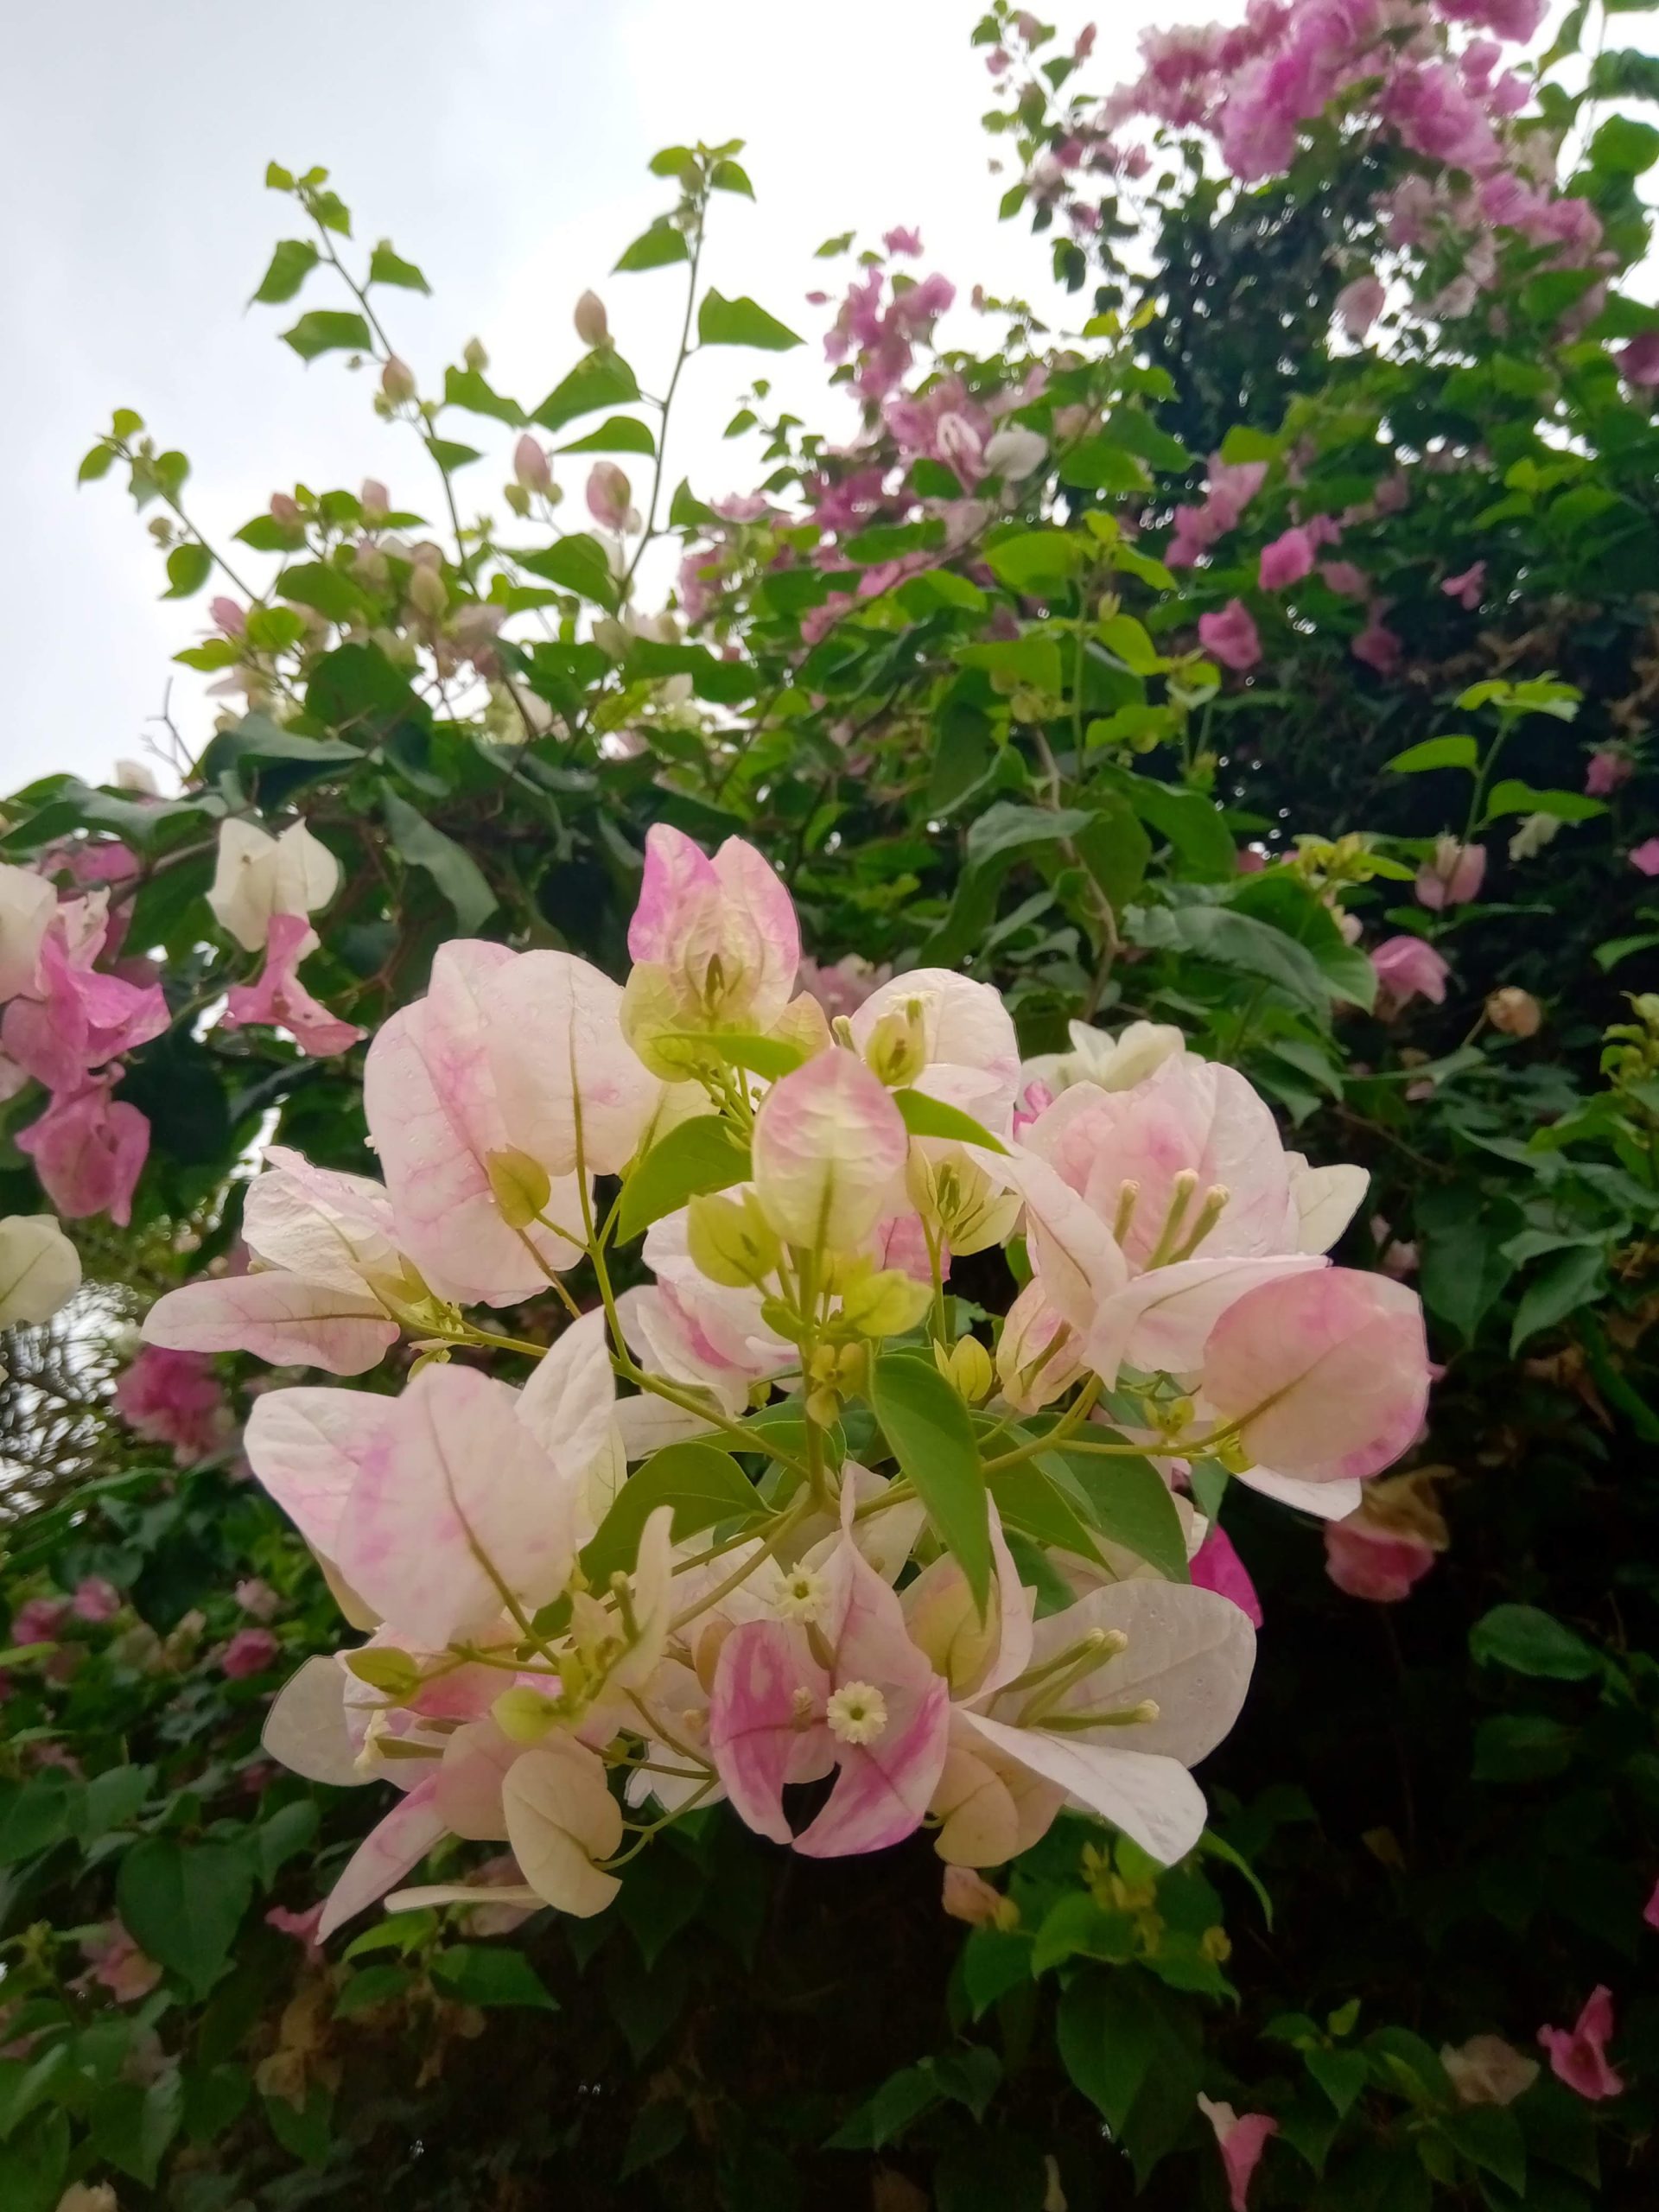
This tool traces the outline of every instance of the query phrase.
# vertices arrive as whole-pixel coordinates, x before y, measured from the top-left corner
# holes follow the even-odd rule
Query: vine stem
[[[670,414],[683,368],[693,350],[691,337],[708,201],[706,195],[696,202],[695,230],[690,245],[687,296],[677,355],[660,405],[660,420],[651,495],[645,529],[623,579],[624,598],[627,596],[634,576],[645,551],[657,535],[657,517],[664,479]]]

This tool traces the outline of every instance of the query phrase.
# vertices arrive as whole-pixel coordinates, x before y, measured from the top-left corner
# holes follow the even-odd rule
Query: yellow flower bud
[[[979,1404],[988,1395],[995,1381],[995,1370],[989,1352],[975,1337],[967,1334],[948,1351],[936,1344],[934,1356],[938,1367],[969,1405]]]

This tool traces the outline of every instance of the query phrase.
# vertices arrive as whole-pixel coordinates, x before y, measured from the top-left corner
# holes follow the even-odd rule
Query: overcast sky
[[[569,309],[585,286],[603,292],[617,335],[647,389],[661,388],[683,300],[681,270],[611,277],[615,257],[672,195],[644,166],[664,143],[742,136],[760,204],[720,199],[708,270],[723,291],[750,293],[810,340],[785,360],[722,348],[692,364],[674,469],[707,496],[752,486],[755,462],[719,436],[743,379],[771,366],[807,393],[822,387],[821,314],[802,295],[849,269],[810,259],[827,235],[918,224],[927,257],[959,283],[1042,294],[1045,253],[1020,225],[999,226],[980,113],[991,103],[982,52],[968,47],[973,0],[838,0],[833,10],[745,0],[291,0],[274,15],[211,0],[163,0],[137,13],[113,0],[65,0],[11,11],[0,112],[0,187],[10,214],[0,260],[11,327],[0,374],[9,434],[8,526],[0,543],[0,645],[9,672],[0,734],[0,790],[65,767],[97,779],[137,750],[170,676],[188,737],[206,728],[197,681],[169,660],[206,626],[206,599],[162,604],[159,560],[116,474],[77,493],[75,467],[118,404],[132,406],[194,465],[186,501],[209,535],[225,539],[279,487],[386,480],[397,503],[433,512],[429,469],[409,435],[372,416],[369,383],[329,356],[306,369],[276,338],[296,310],[244,307],[293,211],[262,186],[265,161],[330,166],[365,248],[383,235],[425,270],[435,296],[382,295],[393,339],[431,385],[474,331],[491,350],[493,380],[532,407],[577,354]],[[1103,87],[1130,67],[1141,25],[1176,11],[1155,0],[1109,0],[1091,79]],[[474,503],[502,512],[493,454],[471,473]],[[1058,10],[1068,35],[1088,18],[1082,4]],[[335,304],[318,275],[302,304]]]

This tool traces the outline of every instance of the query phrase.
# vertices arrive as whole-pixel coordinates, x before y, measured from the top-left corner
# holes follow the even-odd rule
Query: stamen
[[[1204,1205],[1190,1232],[1172,1255],[1173,1264],[1189,1259],[1216,1224],[1230,1200],[1230,1192],[1227,1186],[1215,1184],[1206,1193]]]
[[[779,1618],[804,1624],[815,1622],[820,1618],[829,1593],[824,1576],[802,1566],[789,1573],[773,1603]]]
[[[1146,1263],[1147,1269],[1168,1264],[1181,1236],[1182,1226],[1188,1206],[1197,1189],[1198,1179],[1195,1170],[1183,1168],[1173,1178],[1171,1202],[1158,1241]]]
[[[1121,1182],[1117,1206],[1113,1224],[1114,1239],[1121,1244],[1128,1232],[1141,1191],[1141,1184],[1134,1179],[1125,1179]]]
[[[1028,1669],[1005,1687],[1011,1693],[1032,1688],[1072,1667],[1085,1656],[1094,1664],[1100,1664],[1127,1649],[1128,1639],[1122,1630],[1096,1630],[1090,1632],[1046,1662]]]
[[[1044,1719],[1040,1725],[1051,1731],[1071,1732],[1094,1727],[1126,1727],[1155,1722],[1160,1716],[1160,1709],[1155,1700],[1147,1699],[1127,1709],[1053,1713]]]
[[[859,1681],[844,1684],[832,1694],[827,1703],[825,1717],[831,1733],[840,1741],[853,1745],[865,1745],[878,1739],[887,1730],[888,1716],[884,1696],[876,1687]]]

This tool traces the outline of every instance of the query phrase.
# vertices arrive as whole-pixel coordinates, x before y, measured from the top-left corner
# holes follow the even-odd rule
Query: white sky
[[[320,271],[292,307],[244,308],[293,207],[262,187],[265,161],[330,166],[365,249],[383,235],[423,267],[435,295],[380,294],[391,336],[431,388],[474,331],[490,349],[492,380],[532,408],[578,355],[569,309],[585,286],[602,292],[619,340],[647,390],[661,388],[683,305],[683,269],[611,277],[616,256],[672,195],[644,166],[663,143],[741,136],[759,204],[720,196],[707,268],[723,292],[748,292],[810,340],[787,357],[720,348],[691,363],[671,468],[707,497],[753,486],[755,448],[719,440],[747,378],[768,372],[806,398],[822,389],[822,315],[802,294],[844,283],[851,265],[810,261],[823,238],[854,226],[868,243],[895,222],[921,226],[926,259],[957,282],[1043,296],[1046,249],[1017,223],[1000,227],[980,113],[991,104],[982,52],[968,46],[975,0],[839,0],[830,14],[785,0],[289,0],[275,18],[211,0],[61,0],[9,11],[5,81],[0,87],[0,192],[10,212],[0,280],[19,313],[0,364],[0,397],[13,430],[0,561],[0,650],[10,674],[0,726],[0,791],[64,767],[98,779],[139,745],[169,678],[187,737],[206,731],[198,681],[169,659],[206,626],[206,599],[161,603],[161,562],[117,474],[76,492],[74,469],[117,404],[131,405],[194,465],[185,504],[219,541],[298,477],[317,489],[381,475],[398,502],[436,518],[429,468],[409,434],[373,418],[367,377],[351,377],[338,354],[306,367],[276,338],[303,305],[340,305]],[[1128,73],[1142,23],[1210,10],[1153,0],[1106,0],[1091,84]],[[486,449],[461,482],[473,502],[502,514],[493,423],[454,416],[451,433]],[[1068,35],[1088,19],[1081,0],[1058,11]]]
[[[760,204],[720,196],[706,266],[722,292],[751,294],[810,341],[783,357],[718,348],[690,364],[668,469],[707,497],[753,487],[755,447],[719,438],[748,377],[768,372],[810,423],[823,423],[822,311],[804,305],[805,290],[844,287],[851,264],[810,259],[828,235],[919,225],[929,270],[1064,308],[1046,279],[1046,245],[995,217],[1001,189],[978,118],[992,102],[982,50],[968,46],[978,0],[289,0],[274,17],[217,0],[21,0],[6,11],[6,69],[0,85],[0,293],[10,308],[0,366],[0,407],[11,428],[0,561],[0,651],[9,677],[0,715],[0,793],[57,768],[105,778],[118,756],[136,754],[169,680],[187,739],[207,730],[199,682],[169,658],[206,627],[206,599],[162,603],[161,563],[116,474],[77,493],[75,467],[118,404],[130,405],[194,463],[186,505],[219,542],[298,477],[316,489],[381,476],[397,501],[437,519],[430,470],[409,433],[373,418],[368,382],[328,355],[307,369],[277,339],[302,306],[342,303],[321,271],[289,308],[244,309],[278,235],[298,231],[291,202],[263,188],[264,162],[326,163],[356,216],[359,251],[384,235],[424,269],[435,296],[383,291],[382,315],[428,391],[474,332],[487,345],[494,384],[533,407],[578,355],[569,309],[588,285],[604,295],[618,340],[647,390],[661,389],[683,302],[682,269],[612,277],[614,258],[673,194],[644,164],[663,143],[741,136]],[[1084,81],[1103,91],[1135,70],[1135,41],[1147,22],[1237,16],[1237,0],[1065,0],[1050,11],[1068,41],[1093,13],[1101,41]],[[482,418],[452,416],[450,433],[486,449],[462,481],[465,513],[500,505],[508,435]],[[1649,43],[1649,18],[1618,19],[1630,43]],[[566,492],[580,496],[581,461],[564,463]]]

